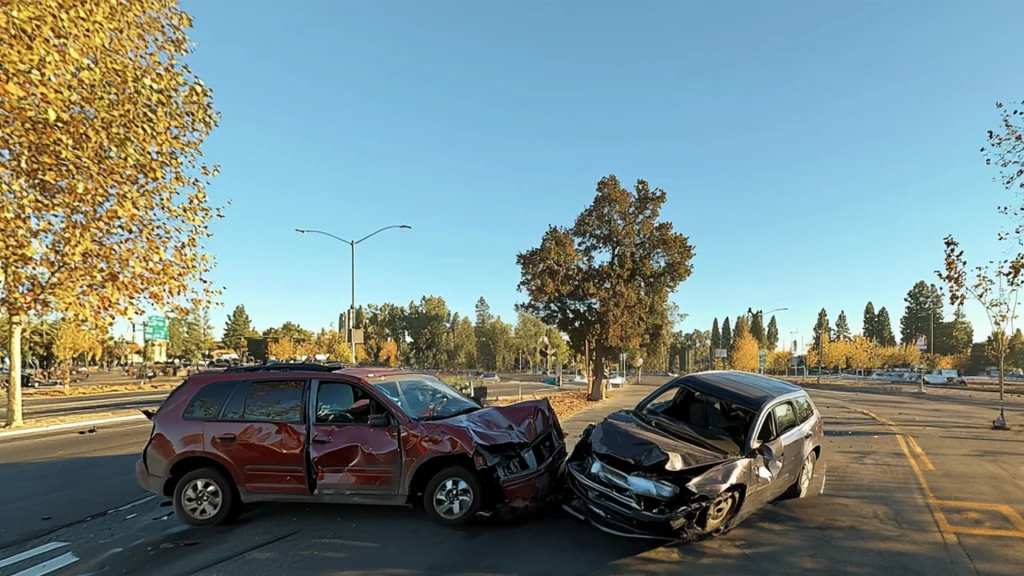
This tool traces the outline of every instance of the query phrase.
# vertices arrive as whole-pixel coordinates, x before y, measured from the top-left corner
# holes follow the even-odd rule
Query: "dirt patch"
[[[588,400],[588,391],[571,391],[554,393],[543,395],[535,395],[534,398],[545,397],[549,400],[559,419],[562,423],[571,416],[581,411],[599,404],[599,402]],[[504,398],[487,404],[491,405],[502,406],[522,401],[518,398]],[[620,390],[611,390],[606,393],[606,398],[613,397]],[[524,396],[523,400],[534,399]]]

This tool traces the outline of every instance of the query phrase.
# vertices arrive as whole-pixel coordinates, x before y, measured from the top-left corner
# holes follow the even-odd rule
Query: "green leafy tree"
[[[572,353],[568,342],[558,328],[553,326],[547,326],[545,334],[549,343],[549,347],[555,357],[551,361],[551,366],[555,367],[557,361],[564,365],[570,364]]]
[[[710,345],[712,350],[719,349],[721,346],[721,333],[717,317],[716,317],[713,322],[712,328],[710,334]]]
[[[818,317],[813,329],[813,338],[812,347],[816,352],[819,348],[819,344],[829,342],[831,339],[831,330],[827,312],[823,307],[819,312]]]
[[[446,303],[443,298],[435,296],[423,296],[418,304],[411,303],[407,317],[408,332],[411,339],[410,349],[414,363],[418,366],[426,368],[443,368],[450,357],[450,340],[448,336],[448,329],[451,319],[451,315]]]
[[[246,339],[253,331],[252,323],[243,305],[239,304],[234,309],[232,313],[228,316],[222,336],[225,346],[235,351],[241,356],[246,348]]]
[[[873,304],[870,300],[865,307],[863,315],[863,324],[862,333],[864,337],[873,342],[879,342],[878,330],[876,324],[877,315]]]
[[[735,345],[736,340],[747,335],[751,335],[749,319],[747,315],[737,315],[735,323],[732,332],[732,343]]]
[[[875,325],[876,337],[875,342],[883,347],[891,347],[896,345],[896,340],[892,328],[892,323],[887,309],[883,306],[878,312],[875,321]]]
[[[750,313],[750,333],[758,343],[759,348],[767,349],[768,345],[768,339],[763,322],[763,312],[759,310],[759,311]]]
[[[770,319],[767,330],[766,339],[767,349],[770,351],[775,351],[778,346],[780,337],[775,316],[773,315]]]
[[[835,329],[832,336],[832,340],[840,342],[843,341],[847,341],[851,339],[851,331],[845,313],[845,311],[841,310],[840,314],[837,318],[835,325]]]
[[[729,317],[726,317],[722,323],[722,327],[720,343],[720,347],[727,350],[731,350],[734,338],[733,336]]]
[[[452,351],[454,360],[453,364],[455,368],[466,369],[476,368],[477,364],[476,332],[472,322],[468,317],[460,317],[456,323],[453,316],[453,342]]]
[[[501,371],[508,371],[514,368],[516,357],[516,345],[512,325],[504,323],[499,315],[488,325],[485,332],[487,341],[494,356],[494,364],[491,369]]]
[[[213,345],[212,326],[209,322],[209,311],[204,307],[195,307],[188,312],[184,321],[185,331],[182,343],[182,357],[189,361],[194,362],[204,358]]]
[[[918,336],[926,336],[930,338],[933,326],[938,327],[943,320],[943,296],[941,292],[934,284],[929,285],[922,281],[918,281],[908,292],[905,298],[905,312],[900,321],[900,329],[901,343],[905,345],[911,345],[915,343]],[[932,347],[936,343],[930,342],[928,346]],[[941,334],[937,332],[936,337]]]
[[[520,307],[568,334],[575,352],[589,351],[594,365],[590,397],[595,400],[604,399],[604,377],[605,359],[616,350],[635,350],[642,345],[651,320],[663,313],[669,294],[691,274],[693,249],[684,235],[676,233],[671,222],[659,222],[660,212],[667,196],[662,189],[651,189],[645,181],[639,180],[632,190],[624,188],[613,175],[599,181],[594,202],[580,214],[571,228],[549,226],[539,246],[516,256],[521,270],[519,289],[529,294],[529,301]]]
[[[544,322],[535,316],[521,311],[518,316],[514,334],[515,340],[515,345],[517,352],[522,354],[523,359],[527,362],[531,368],[535,366],[540,362],[539,349],[539,343],[545,335],[547,328]]]
[[[475,322],[474,327],[477,340],[477,360],[480,365],[489,369],[494,369],[496,362],[496,356],[486,336],[487,329],[494,320],[489,305],[484,297],[480,297],[475,306]]]
[[[179,317],[170,317],[167,324],[168,335],[167,355],[169,359],[180,358],[185,358],[184,342],[186,331],[186,321]]]

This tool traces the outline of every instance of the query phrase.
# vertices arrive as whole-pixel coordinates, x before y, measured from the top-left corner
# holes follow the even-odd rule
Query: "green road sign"
[[[166,317],[160,316],[151,316],[147,318],[144,334],[145,340],[169,340]]]

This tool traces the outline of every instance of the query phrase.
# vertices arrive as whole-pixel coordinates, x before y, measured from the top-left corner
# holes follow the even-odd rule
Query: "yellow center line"
[[[921,460],[925,470],[934,471],[935,469],[933,465],[928,458],[926,454],[913,437],[909,435],[906,435],[906,439],[908,440],[911,447]]]
[[[902,434],[896,434],[896,438],[910,465],[914,473],[925,496],[925,502],[932,514],[938,528],[945,535],[954,535],[952,528],[939,506],[938,501],[930,489],[922,471],[913,457]]]

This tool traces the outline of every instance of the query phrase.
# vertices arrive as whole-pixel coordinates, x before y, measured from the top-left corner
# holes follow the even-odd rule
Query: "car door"
[[[309,495],[305,464],[307,440],[305,420],[306,395],[309,381],[279,376],[273,379],[259,379],[237,382],[217,418],[207,419],[203,427],[205,449],[232,463],[239,474],[240,488],[252,494]]]
[[[782,492],[796,481],[803,463],[804,431],[800,424],[795,407],[791,401],[787,400],[777,403],[772,407],[776,428],[776,435],[782,443],[782,468],[779,475]]]
[[[357,383],[335,380],[314,380],[310,436],[310,454],[315,494],[343,500],[358,501],[367,497],[385,497],[398,495],[402,463],[399,420],[366,389]]]

